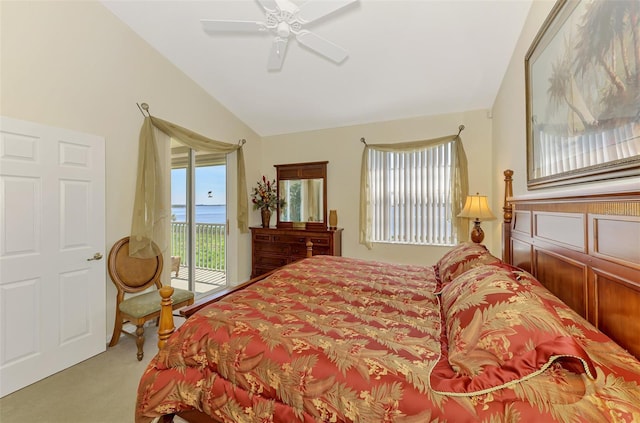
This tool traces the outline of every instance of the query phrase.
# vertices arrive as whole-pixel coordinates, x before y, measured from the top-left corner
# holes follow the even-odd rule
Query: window
[[[397,243],[427,245],[452,245],[457,243],[457,231],[455,226],[453,192],[452,182],[455,168],[455,140],[448,142],[411,149],[399,150],[368,148],[367,163],[369,198],[370,242]]]

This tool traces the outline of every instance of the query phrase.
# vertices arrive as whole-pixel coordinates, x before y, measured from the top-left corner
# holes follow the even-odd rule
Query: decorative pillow
[[[444,395],[465,396],[480,395],[500,389],[530,378],[542,372],[555,363],[573,372],[584,372],[592,378],[596,377],[595,369],[588,355],[563,325],[561,320],[551,302],[545,299],[545,290],[530,274],[503,263],[472,268],[444,288],[441,293],[441,306],[443,317],[442,355],[430,374],[430,383],[433,390]]]
[[[484,245],[470,242],[462,243],[455,247],[444,255],[437,263],[436,267],[442,287],[449,283],[458,276],[470,269],[478,266],[495,263],[501,263],[501,260],[491,254]]]

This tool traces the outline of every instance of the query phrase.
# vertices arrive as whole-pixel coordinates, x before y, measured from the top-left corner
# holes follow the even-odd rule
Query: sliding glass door
[[[198,154],[189,148],[177,146],[172,149],[171,194],[172,211],[171,234],[171,268],[172,286],[188,289],[199,295],[226,286],[226,251],[227,221],[226,198],[226,167],[225,157],[211,154]]]

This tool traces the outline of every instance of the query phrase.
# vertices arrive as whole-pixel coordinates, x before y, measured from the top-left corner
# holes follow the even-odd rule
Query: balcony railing
[[[226,225],[222,224],[202,223],[195,223],[195,265],[196,269],[203,269],[225,271],[225,239]],[[171,222],[172,237],[171,248],[171,256],[181,256],[181,261],[185,266],[189,263],[187,250],[188,228],[187,223],[183,222]]]

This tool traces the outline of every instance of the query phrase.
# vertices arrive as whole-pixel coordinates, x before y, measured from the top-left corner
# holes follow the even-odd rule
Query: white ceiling
[[[346,49],[350,56],[338,65],[290,39],[282,69],[276,72],[267,70],[267,60],[274,36],[271,32],[251,34],[221,33],[211,36],[202,31],[200,19],[245,20],[264,21],[264,10],[256,0],[160,1],[125,1],[103,0],[103,4],[151,45],[262,137],[272,135],[398,119],[491,108],[533,0],[360,0],[304,27]],[[293,0],[297,6],[305,2]]]

